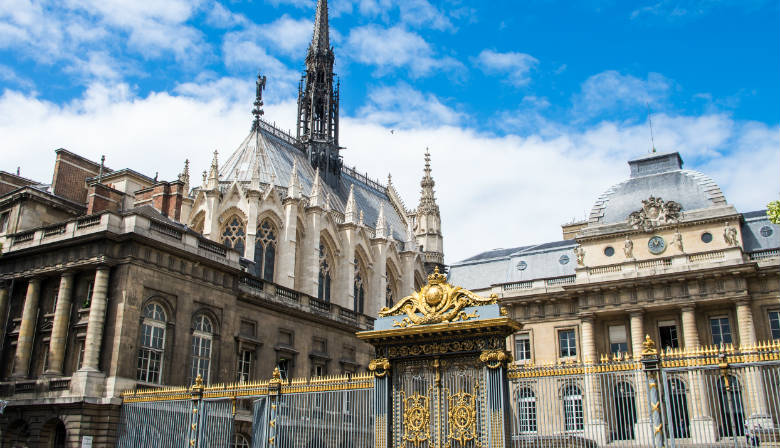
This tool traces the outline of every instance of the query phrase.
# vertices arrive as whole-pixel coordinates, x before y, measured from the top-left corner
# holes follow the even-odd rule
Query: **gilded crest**
[[[465,321],[479,316],[476,311],[469,313],[463,311],[465,307],[495,304],[497,299],[494,294],[489,298],[483,298],[467,290],[447,284],[445,276],[439,273],[437,267],[432,275],[428,275],[428,283],[420,290],[402,299],[391,308],[384,307],[379,313],[380,317],[407,315],[400,321],[395,321],[393,325],[402,328],[416,325],[433,324],[446,322]]]
[[[651,232],[656,226],[678,222],[681,217],[681,212],[682,206],[678,203],[674,201],[665,201],[661,198],[651,196],[646,200],[642,200],[642,208],[630,214],[628,218],[628,222],[631,227],[635,229],[642,229],[647,232]]]
[[[472,394],[464,392],[460,392],[449,396],[448,424],[449,430],[448,439],[459,442],[462,445],[477,438],[476,417],[476,394]]]
[[[418,394],[414,394],[404,400],[404,433],[403,438],[406,442],[410,442],[416,447],[430,438],[429,426],[430,420],[429,401],[428,397]]]

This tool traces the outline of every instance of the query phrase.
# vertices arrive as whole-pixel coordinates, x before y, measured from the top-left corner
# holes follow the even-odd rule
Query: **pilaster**
[[[333,301],[347,309],[354,310],[354,290],[355,268],[355,252],[356,240],[358,229],[356,225],[350,224],[345,224],[341,226],[342,243],[341,258],[339,265],[339,279],[337,289],[338,293]]]
[[[84,357],[81,370],[95,372],[99,371],[99,360],[102,343],[108,297],[109,275],[110,268],[107,266],[101,266],[96,269],[93,294],[90,306],[84,350]]]
[[[603,446],[607,441],[607,426],[604,420],[603,413],[601,391],[597,375],[591,375],[584,379],[585,418],[585,423],[584,428],[586,437],[591,438]],[[595,340],[594,316],[590,315],[586,315],[581,318],[582,353],[583,364],[591,364],[598,361]]]
[[[297,235],[298,211],[299,200],[290,198],[284,199],[284,218],[283,229],[280,230],[278,248],[277,268],[276,281],[283,286],[293,288],[295,284],[295,267],[296,261]]]
[[[38,307],[40,296],[41,278],[31,278],[28,283],[17,344],[13,374],[14,377],[21,378],[28,376],[29,372],[29,367],[38,315]]]
[[[303,258],[302,275],[298,283],[298,289],[307,294],[314,297],[318,297],[319,275],[319,248],[322,219],[322,209],[318,207],[311,207],[306,209],[306,227],[303,240],[302,254]]]
[[[72,295],[74,279],[74,274],[71,272],[66,272],[61,275],[55,312],[49,346],[48,365],[47,375],[62,375],[63,371],[63,365],[67,335],[69,325],[72,301]]]

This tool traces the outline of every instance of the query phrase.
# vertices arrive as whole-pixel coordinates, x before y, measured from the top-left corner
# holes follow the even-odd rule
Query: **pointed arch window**
[[[141,341],[138,355],[137,366],[137,380],[152,383],[161,383],[162,366],[164,354],[164,350],[166,331],[166,316],[165,312],[160,304],[153,302],[146,305],[143,310],[143,319],[141,327]]]
[[[243,256],[245,247],[245,229],[243,221],[234,215],[227,222],[222,233],[222,243],[229,247],[234,249]]]
[[[355,271],[354,276],[353,299],[353,308],[356,313],[364,313],[364,307],[365,289],[362,265],[358,257],[354,258],[354,267]]]
[[[319,248],[319,277],[318,298],[327,302],[330,302],[331,277],[331,269],[332,265],[330,255],[328,250],[321,240]]]
[[[212,350],[213,334],[213,325],[210,319],[203,314],[199,314],[194,321],[192,342],[191,378],[193,382],[200,375],[204,383],[209,383],[210,375],[210,363]]]
[[[391,308],[396,299],[395,288],[396,284],[396,280],[392,270],[388,269],[386,271],[386,293],[385,297],[386,301],[385,305],[387,308]]]
[[[258,228],[257,237],[255,245],[254,259],[257,269],[258,274],[266,281],[273,281],[275,260],[275,253],[277,241],[277,231],[275,227],[269,219],[264,219]]]

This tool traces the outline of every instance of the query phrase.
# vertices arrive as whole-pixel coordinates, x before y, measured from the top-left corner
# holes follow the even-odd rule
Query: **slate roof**
[[[563,240],[540,244],[507,249],[497,249],[480,254],[450,265],[448,281],[452,284],[469,289],[482,289],[497,284],[575,275],[576,260],[573,250],[578,243],[574,240]]]
[[[295,138],[261,120],[259,126],[253,129],[241,144],[224,163],[220,164],[219,175],[220,184],[227,187],[235,181],[247,185],[251,182],[255,163],[259,167],[260,183],[265,184],[273,183],[282,188],[288,188],[292,171],[293,162],[295,159],[303,194],[307,197],[312,188],[315,172],[308,160],[306,153],[299,147]],[[400,241],[406,241],[406,227],[405,220],[395,209],[390,201],[386,187],[347,168],[343,168],[339,188],[334,189],[322,181],[323,195],[330,193],[330,207],[343,214],[351,185],[354,184],[356,202],[359,210],[363,211],[365,224],[370,227],[375,227],[381,205],[384,205],[385,217],[389,227],[391,236]]]
[[[744,251],[749,252],[771,249],[777,249],[780,245],[780,226],[770,222],[766,214],[766,210],[758,210],[760,211],[747,212],[742,215],[744,219],[741,225]],[[764,234],[761,233],[764,228]]]
[[[631,174],[630,178],[609,188],[596,201],[591,211],[589,220],[589,224],[611,224],[625,221],[631,213],[641,208],[642,201],[652,196],[661,198],[665,201],[673,200],[681,204],[683,212],[726,204],[726,200],[720,188],[710,177],[696,171],[682,169],[682,160],[677,152],[672,153],[653,155],[629,161]]]

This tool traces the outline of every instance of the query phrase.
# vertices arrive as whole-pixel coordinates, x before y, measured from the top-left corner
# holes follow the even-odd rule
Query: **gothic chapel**
[[[313,37],[306,56],[306,67],[299,86],[297,136],[293,137],[262,120],[262,93],[267,78],[258,76],[251,132],[225,162],[220,163],[216,151],[209,171],[204,173],[203,182],[184,203],[183,215],[191,228],[209,238],[231,247],[253,262],[249,268],[261,278],[374,317],[378,310],[422,285],[426,274],[444,263],[439,211],[434,196],[429,154],[426,153],[420,207],[415,211],[407,210],[389,178],[386,187],[343,165],[339,144],[339,90],[333,71],[334,53],[329,41],[327,0],[320,0],[317,5]],[[182,176],[189,183],[189,176],[186,171]]]

